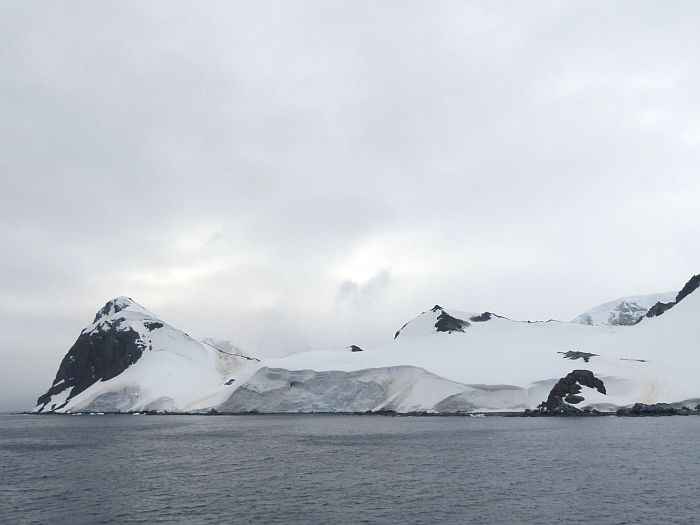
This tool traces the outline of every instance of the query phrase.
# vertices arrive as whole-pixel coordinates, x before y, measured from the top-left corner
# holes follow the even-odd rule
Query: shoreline
[[[27,411],[7,413],[9,415],[55,416],[204,416],[217,417],[222,416],[245,417],[270,416],[342,416],[346,417],[357,416],[392,417],[451,417],[474,418],[490,417],[553,418],[572,418],[576,419],[594,417],[629,417],[634,418],[641,417],[700,416],[700,410],[680,409],[674,409],[674,413],[623,413],[619,411],[631,409],[621,409],[617,411],[595,412],[584,412],[573,414],[550,414],[531,411],[521,411],[454,413],[406,412],[381,411],[371,412],[228,412],[209,411],[205,412],[161,412],[151,411],[143,412],[139,411],[117,412],[78,412],[70,413],[44,412],[40,413]]]

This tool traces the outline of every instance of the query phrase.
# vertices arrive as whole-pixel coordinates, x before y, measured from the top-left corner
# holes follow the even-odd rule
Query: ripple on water
[[[694,523],[700,513],[700,448],[695,437],[700,429],[700,418],[635,419],[593,418],[584,421],[511,418],[408,418],[317,416],[82,418],[39,416],[0,416],[0,523],[116,523],[341,523],[544,523]]]

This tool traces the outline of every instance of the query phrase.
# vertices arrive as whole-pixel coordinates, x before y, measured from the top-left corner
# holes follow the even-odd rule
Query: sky
[[[63,355],[106,300],[125,294],[194,337],[214,337],[269,353],[385,344],[402,324],[435,304],[474,312],[491,311],[517,319],[570,319],[593,306],[626,295],[678,290],[700,267],[700,54],[700,4],[692,1],[540,2],[320,1],[88,2],[0,0],[0,410],[27,410],[50,385]]]

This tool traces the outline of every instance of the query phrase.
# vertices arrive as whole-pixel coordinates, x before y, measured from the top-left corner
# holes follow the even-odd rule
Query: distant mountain
[[[700,404],[700,384],[697,380],[700,358],[697,347],[700,336],[700,278],[695,276],[659,315],[639,318],[629,305],[642,306],[667,295],[625,298],[591,310],[591,325],[579,323],[515,321],[490,312],[472,313],[435,306],[404,325],[387,345],[356,351],[307,351],[279,358],[255,360],[230,343],[197,341],[162,321],[130,299],[121,297],[109,302],[83,332],[63,360],[52,387],[38,399],[37,412],[113,411],[230,412],[405,412],[462,413],[535,409],[554,414],[578,413],[582,409],[610,410],[635,404],[666,402],[691,407]],[[623,329],[610,329],[611,324],[627,324],[627,314],[636,321]]]
[[[660,302],[665,303],[675,300],[676,292],[661,293],[624,297],[595,307],[577,316],[572,322],[589,325],[621,325],[628,326],[636,324],[641,318],[645,316],[651,307]]]

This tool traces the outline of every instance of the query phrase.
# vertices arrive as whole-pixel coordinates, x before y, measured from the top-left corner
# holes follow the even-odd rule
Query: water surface
[[[0,522],[9,524],[252,523],[277,524],[438,523],[521,524],[532,523],[555,524],[699,523],[700,515],[700,417],[642,418],[504,418],[335,416],[34,416],[0,415]]]

